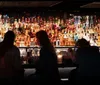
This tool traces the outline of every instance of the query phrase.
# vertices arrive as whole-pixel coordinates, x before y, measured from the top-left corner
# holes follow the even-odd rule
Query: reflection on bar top
[[[54,47],[57,48],[75,48],[75,46],[56,46],[58,47]],[[20,48],[41,48],[39,47],[33,46],[35,47],[17,47]]]

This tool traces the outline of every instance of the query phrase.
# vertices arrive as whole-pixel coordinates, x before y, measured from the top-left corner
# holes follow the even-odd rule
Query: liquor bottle
[[[83,17],[79,16],[78,17],[78,22],[79,26],[81,22],[81,18]],[[88,20],[88,19],[87,18],[87,20]]]
[[[90,16],[90,26],[92,29],[93,21],[93,16]]]
[[[60,45],[60,41],[57,37],[56,43],[56,47],[58,47]]]
[[[28,23],[30,23],[30,18],[28,18]]]
[[[24,18],[23,16],[21,22],[23,23],[25,21]]]
[[[89,16],[86,16],[86,26],[88,29],[89,25]]]
[[[25,22],[26,24],[28,20],[26,19],[28,18],[25,18]]]
[[[33,23],[33,18],[35,17],[31,17],[31,18],[30,22]]]

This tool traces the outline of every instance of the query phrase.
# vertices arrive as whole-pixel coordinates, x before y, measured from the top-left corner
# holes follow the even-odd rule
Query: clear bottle
[[[60,44],[60,42],[59,38],[57,38],[56,42],[56,46],[57,48]]]

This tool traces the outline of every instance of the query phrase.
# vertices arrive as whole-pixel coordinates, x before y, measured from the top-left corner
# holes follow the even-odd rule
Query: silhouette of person
[[[95,46],[90,46],[88,42],[84,39],[81,39],[78,43],[79,47],[77,51],[76,52],[76,63],[78,66],[76,72],[76,78],[74,74],[75,81],[76,79],[75,83],[78,84],[90,84],[95,83],[95,85],[98,81],[99,79],[100,81],[100,68],[97,67],[100,67],[100,57],[99,48]],[[75,74],[75,71],[74,72]]]
[[[86,39],[82,38],[83,39],[79,39],[76,43],[76,47],[80,48],[90,46],[90,44]]]
[[[60,77],[58,69],[57,58],[57,56],[55,50],[50,41],[46,32],[42,30],[41,30],[37,32],[36,35],[37,41],[40,46],[41,50],[40,48],[40,54],[39,59],[36,66],[36,74],[38,78],[40,81],[40,82],[47,83],[59,83],[60,81]]]
[[[77,52],[81,50],[81,49],[90,47],[90,44],[86,39],[82,38],[83,39],[79,39],[76,43],[76,47],[78,48],[76,51],[75,58],[76,56],[76,65],[78,63],[79,59],[81,56],[77,56],[77,54],[80,52]]]
[[[24,73],[24,71],[21,66],[20,53],[19,49],[14,45],[15,35],[13,31],[10,31],[6,32],[4,36],[4,40],[0,43],[0,76],[1,82],[3,80],[7,80],[8,81],[9,80],[10,81],[18,79],[17,81],[17,83],[19,79],[22,78],[22,77]],[[4,82],[7,83],[8,85],[8,82]]]

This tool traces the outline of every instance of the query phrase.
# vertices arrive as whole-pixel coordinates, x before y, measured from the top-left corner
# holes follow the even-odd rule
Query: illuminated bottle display
[[[76,15],[70,18],[68,18],[65,20],[62,18],[50,16],[51,17],[45,18],[40,16],[34,17],[35,16],[27,17],[23,16],[20,18],[9,17],[8,15],[2,15],[1,13],[0,18],[0,43],[3,40],[5,32],[7,32],[9,30],[13,30],[16,36],[16,38],[14,44],[19,47],[29,47],[38,46],[36,41],[35,33],[40,30],[45,30],[47,33],[51,41],[54,46],[74,46],[76,41],[79,39],[84,38],[86,39],[94,45],[100,46],[100,38],[99,40],[100,34],[100,19],[96,20],[97,19],[96,16],[76,16]],[[91,37],[92,33],[94,36],[93,35],[91,39]]]

